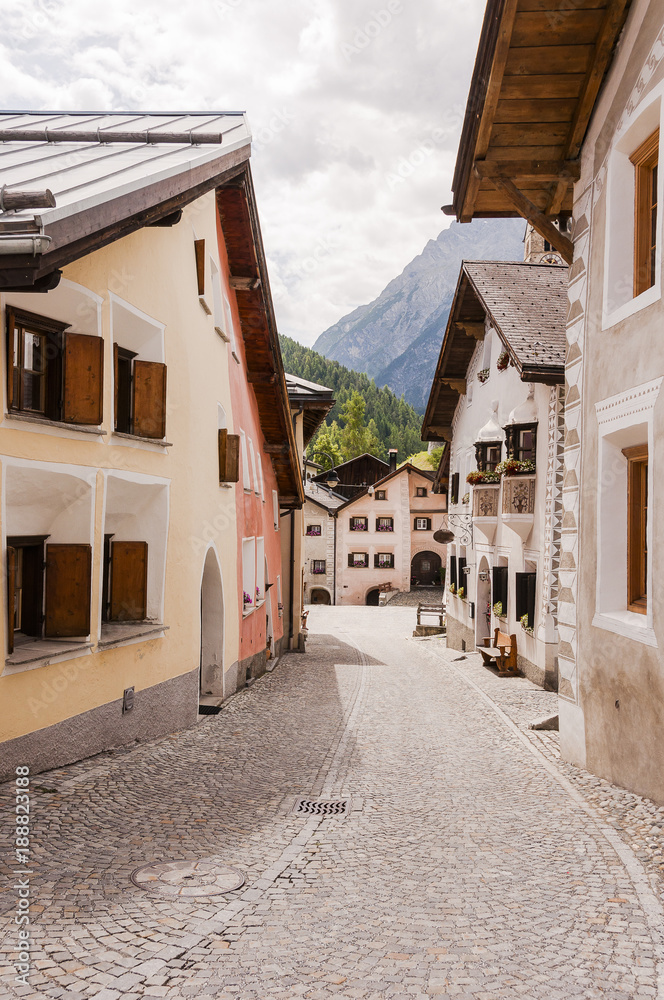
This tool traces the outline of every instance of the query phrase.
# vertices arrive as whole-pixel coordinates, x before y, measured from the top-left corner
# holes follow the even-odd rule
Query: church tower
[[[526,233],[524,239],[524,261],[527,263],[563,264],[564,262],[562,258],[552,245],[541,236],[531,225],[527,225]]]

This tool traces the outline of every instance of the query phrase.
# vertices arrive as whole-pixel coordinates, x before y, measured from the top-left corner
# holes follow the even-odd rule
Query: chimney
[[[397,458],[398,450],[393,448],[388,450],[390,472],[396,471],[397,465]]]

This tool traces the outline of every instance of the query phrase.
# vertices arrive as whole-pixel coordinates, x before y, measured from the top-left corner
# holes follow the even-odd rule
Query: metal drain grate
[[[297,799],[293,812],[298,815],[329,817],[334,816],[347,815],[349,808],[349,800],[345,799],[337,800],[317,800]]]

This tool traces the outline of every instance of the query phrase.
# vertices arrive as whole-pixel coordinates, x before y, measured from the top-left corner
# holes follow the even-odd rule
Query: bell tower
[[[564,262],[553,246],[547,241],[528,223],[524,240],[524,262],[529,263],[563,264]]]

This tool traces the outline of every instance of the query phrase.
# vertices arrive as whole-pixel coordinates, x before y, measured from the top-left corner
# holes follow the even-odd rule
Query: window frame
[[[416,498],[424,498],[428,496],[427,488],[422,486],[416,486],[415,490],[415,494]]]
[[[427,517],[414,517],[414,531],[430,531],[432,523],[431,518]],[[421,525],[417,522],[424,522],[424,525]]]
[[[369,528],[367,516],[350,516],[349,529],[352,531],[362,531],[366,532]],[[361,526],[355,523],[357,522],[361,522]]]
[[[395,569],[394,552],[376,552],[374,558],[374,568],[385,569]],[[381,564],[381,557],[389,557],[389,562]]]
[[[310,537],[322,537],[322,524],[315,523],[317,524],[307,524],[305,534],[305,536]],[[320,529],[317,531],[310,530],[316,528]]]
[[[326,575],[326,559],[311,559],[311,573],[314,575]]]
[[[521,444],[521,435],[527,432],[531,432],[532,436],[531,456],[528,460],[536,464],[537,452],[537,440],[538,422],[530,422],[526,423],[510,424],[505,427],[506,441],[506,450],[508,458],[524,461],[523,453],[527,450]]]
[[[380,501],[387,501],[387,490],[375,490],[375,500]]]
[[[648,610],[647,589],[648,563],[648,543],[647,539],[648,523],[648,445],[644,444],[625,448],[621,450],[627,461],[627,609],[646,616]]]
[[[394,516],[377,516],[376,519],[375,528],[376,532],[394,532]],[[379,522],[389,522],[388,524],[380,526]]]
[[[349,563],[349,568],[368,568],[369,564],[369,556],[368,552],[358,552],[352,551],[348,553]],[[355,556],[361,556],[364,561],[361,563],[355,563]]]
[[[660,130],[658,126],[629,157],[635,172],[634,241],[634,298],[655,285],[656,275],[657,223],[658,210],[657,191]]]
[[[475,447],[477,470],[481,472],[495,471],[502,458],[502,441],[496,440],[497,441],[477,442]],[[496,448],[498,454],[496,460],[489,459],[489,451]]]
[[[6,310],[7,364],[7,414],[22,414],[44,419],[62,420],[63,335],[70,325],[8,305]],[[43,377],[44,385],[43,409],[28,409],[15,401],[16,382],[18,382],[19,400],[23,390],[21,374],[15,380],[15,372],[21,373],[27,370],[21,365],[15,366],[15,333],[17,326],[21,332],[19,336],[20,356],[23,357],[24,345],[24,336],[26,332],[43,338],[44,371],[36,373]]]

